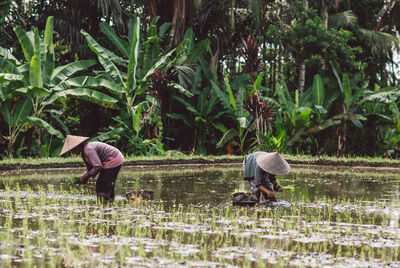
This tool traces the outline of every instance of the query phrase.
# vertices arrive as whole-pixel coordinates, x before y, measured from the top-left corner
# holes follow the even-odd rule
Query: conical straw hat
[[[68,135],[67,134],[61,153],[58,155],[60,156],[68,152],[79,145],[85,141],[89,139],[89,137],[80,136]]]
[[[256,158],[256,161],[260,168],[269,173],[275,175],[283,175],[289,173],[290,169],[290,167],[286,160],[283,159],[280,154],[276,152],[271,152],[273,153],[264,153],[260,155]]]

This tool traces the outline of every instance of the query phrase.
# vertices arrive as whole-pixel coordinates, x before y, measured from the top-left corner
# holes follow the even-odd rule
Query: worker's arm
[[[82,152],[82,157],[85,163],[87,171],[83,174],[80,177],[79,183],[82,184],[86,184],[88,180],[90,177],[94,177],[103,169],[103,165],[95,149],[88,146],[86,148],[85,146],[83,153]]]
[[[273,191],[269,190],[263,186],[261,185],[256,188],[262,192],[266,193],[267,195],[271,200],[272,201],[274,202],[277,201],[277,200]]]

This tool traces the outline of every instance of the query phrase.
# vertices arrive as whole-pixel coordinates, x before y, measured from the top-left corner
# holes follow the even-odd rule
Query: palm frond
[[[355,14],[350,10],[347,10],[347,11],[335,13],[336,14],[329,15],[328,20],[328,28],[340,28],[344,26],[352,26],[356,24],[357,22],[357,18]]]
[[[391,34],[388,33],[371,30],[360,28],[360,31],[362,35],[362,37],[365,41],[371,48],[372,53],[385,53],[392,50],[394,48],[399,49],[400,45],[399,39],[395,36]]]
[[[173,71],[176,75],[178,79],[178,83],[185,88],[192,88],[194,80],[195,72],[193,69],[187,66],[175,66],[174,70]]]

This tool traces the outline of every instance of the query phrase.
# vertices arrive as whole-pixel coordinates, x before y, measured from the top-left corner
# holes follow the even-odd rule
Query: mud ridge
[[[124,166],[166,166],[183,164],[181,165],[189,164],[193,165],[200,164],[206,164],[210,165],[215,164],[230,164],[241,163],[243,159],[215,159],[193,158],[191,159],[176,159],[154,160],[129,160],[124,162]],[[288,159],[288,164],[314,165],[335,166],[364,167],[377,167],[400,168],[400,164],[391,162],[370,162],[358,161],[324,160],[319,159],[315,160],[295,160]],[[77,168],[84,167],[83,162],[67,162],[65,163],[57,163],[35,164],[27,164],[23,163],[19,164],[0,164],[0,171],[22,170],[29,169],[44,169],[67,168]]]

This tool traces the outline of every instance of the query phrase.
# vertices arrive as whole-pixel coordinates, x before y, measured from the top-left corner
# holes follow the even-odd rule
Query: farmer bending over
[[[261,192],[266,200],[277,201],[275,196],[274,191],[280,191],[281,187],[276,180],[276,175],[283,175],[289,173],[290,167],[286,160],[283,159],[279,153],[275,152],[270,153],[262,152],[255,152],[247,156],[246,156],[243,162],[244,180],[248,180],[250,190],[260,201]],[[271,184],[273,187],[272,189]]]
[[[99,172],[100,174],[96,182],[96,187],[97,197],[106,200],[113,200],[115,196],[115,185],[117,177],[122,165],[124,158],[120,151],[116,148],[105,143],[99,142],[86,142],[90,137],[67,135],[64,145],[60,154],[60,156],[68,152],[81,156],[86,166],[87,170],[85,173],[80,176],[76,183],[79,184],[86,184],[90,177],[95,177]]]

